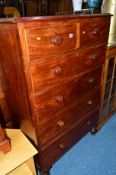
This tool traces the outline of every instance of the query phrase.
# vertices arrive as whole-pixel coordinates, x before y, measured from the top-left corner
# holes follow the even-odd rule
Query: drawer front
[[[33,88],[33,92],[36,93],[44,89],[45,88],[50,88],[50,87],[60,83],[64,82],[77,74],[87,71],[103,64],[105,59],[105,55],[106,47],[107,46],[101,45],[93,48],[94,47],[85,50],[77,51],[71,53],[67,55],[64,55],[60,57],[58,57],[52,60],[47,60],[49,61],[40,64],[36,64],[30,65],[30,69],[32,80]]]
[[[66,83],[59,84],[59,85],[50,89],[44,90],[39,94],[35,94],[34,96],[34,100],[35,106],[39,108],[40,110],[46,108],[44,109],[49,109],[49,111],[56,111],[56,109],[62,108],[69,104],[71,104],[75,99],[75,98],[79,99],[83,96],[91,91],[95,88],[100,85],[101,81],[102,66],[90,72],[85,73],[82,75],[76,78],[74,78]]]
[[[44,150],[43,150],[40,159],[41,157],[43,161],[42,168],[46,170],[48,168],[59,158],[71,147],[84,135],[85,135],[94,125],[95,127],[98,120],[99,110],[97,107],[96,109],[85,117],[80,123],[76,124],[75,123],[75,127],[66,133],[61,137],[54,142],[53,144],[49,145],[49,143],[45,146],[49,146]]]
[[[107,42],[108,38],[109,29],[110,23],[110,19],[108,18],[93,18],[95,19],[90,19],[90,22],[87,21],[89,20],[86,20],[82,23],[80,25],[80,46],[83,46],[91,44],[98,43]]]
[[[30,56],[30,60],[34,59],[38,59],[44,57],[48,57],[53,54],[53,55],[65,51],[78,47],[78,25],[74,24],[66,25],[65,27],[64,25],[48,27],[31,29],[26,29],[26,37],[28,45],[29,54]]]
[[[42,146],[46,145],[48,143],[52,142],[53,140],[54,139],[59,136],[64,132],[75,124],[75,122],[79,122],[83,117],[85,115],[92,110],[98,106],[99,106],[100,102],[100,97],[98,97],[98,94],[100,94],[100,89],[96,89],[95,92],[93,92],[88,95],[84,96],[80,99],[75,100],[72,104],[68,105],[61,110],[55,112],[54,114],[51,112],[46,110],[42,115],[40,119],[39,117],[37,120],[37,124],[39,128],[40,132],[40,138]],[[41,111],[39,111],[39,115],[41,115]],[[43,122],[44,119],[44,123],[42,125],[41,121]],[[52,116],[51,114],[52,113]]]

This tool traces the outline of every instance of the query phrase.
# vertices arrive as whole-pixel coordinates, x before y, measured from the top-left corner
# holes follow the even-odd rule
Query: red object
[[[9,152],[11,150],[10,141],[5,135],[0,125],[0,151],[1,151],[5,154]]]

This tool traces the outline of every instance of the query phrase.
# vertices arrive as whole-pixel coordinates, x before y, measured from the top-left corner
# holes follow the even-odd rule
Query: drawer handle
[[[89,81],[90,84],[93,84],[95,80],[93,79],[95,78],[90,78]]]
[[[53,36],[51,41],[52,41],[53,44],[59,46],[62,44],[63,40],[63,38],[62,37],[57,35],[58,36]]]
[[[64,126],[64,122],[61,120],[57,122],[57,126],[60,128],[63,128]]]
[[[56,102],[61,103],[63,102],[63,96],[61,95],[57,95],[56,98]]]
[[[64,150],[65,146],[62,142],[61,144],[60,142],[59,147],[61,150]]]
[[[92,105],[94,103],[93,100],[89,100],[87,103],[90,105]]]
[[[55,75],[59,75],[62,74],[62,70],[63,72],[62,67],[58,66],[56,66],[56,68],[55,66],[53,70],[55,74]]]
[[[97,56],[94,54],[90,56],[90,58],[92,61],[96,60]]]
[[[99,33],[99,28],[94,28],[92,32],[92,35],[97,36]]]

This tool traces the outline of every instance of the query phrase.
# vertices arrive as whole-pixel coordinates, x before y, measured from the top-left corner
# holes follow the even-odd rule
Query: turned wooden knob
[[[92,105],[94,103],[93,100],[89,100],[87,103],[90,105]]]
[[[64,126],[64,122],[61,120],[57,122],[57,126],[60,128],[63,128]]]
[[[55,74],[55,75],[59,75],[62,74],[62,70],[63,72],[62,67],[58,66],[55,66],[53,70]]]
[[[56,98],[56,100],[58,103],[62,103],[63,101],[63,96],[61,95],[57,95]]]
[[[94,83],[94,78],[89,78],[89,82],[90,84]]]
[[[62,37],[57,35],[58,36],[53,36],[52,39],[52,43],[55,45],[60,46],[62,44],[63,40],[63,38]]]
[[[59,147],[61,150],[64,150],[65,146],[62,142],[61,144],[60,142]]]

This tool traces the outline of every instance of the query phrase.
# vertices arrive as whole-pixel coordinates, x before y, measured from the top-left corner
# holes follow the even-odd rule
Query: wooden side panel
[[[3,90],[5,94],[6,100],[8,104],[9,108],[9,111],[11,115],[14,126],[15,127],[20,127],[25,130],[27,135],[29,135],[35,142],[35,138],[34,129],[32,123],[31,112],[28,101],[28,98],[26,90],[26,83],[23,68],[23,66],[21,62],[20,52],[20,48],[18,45],[18,33],[17,33],[15,24],[10,25],[9,23],[9,27],[7,23],[7,29],[5,24],[3,24],[1,29],[0,27],[0,64],[2,72],[2,84]]]

